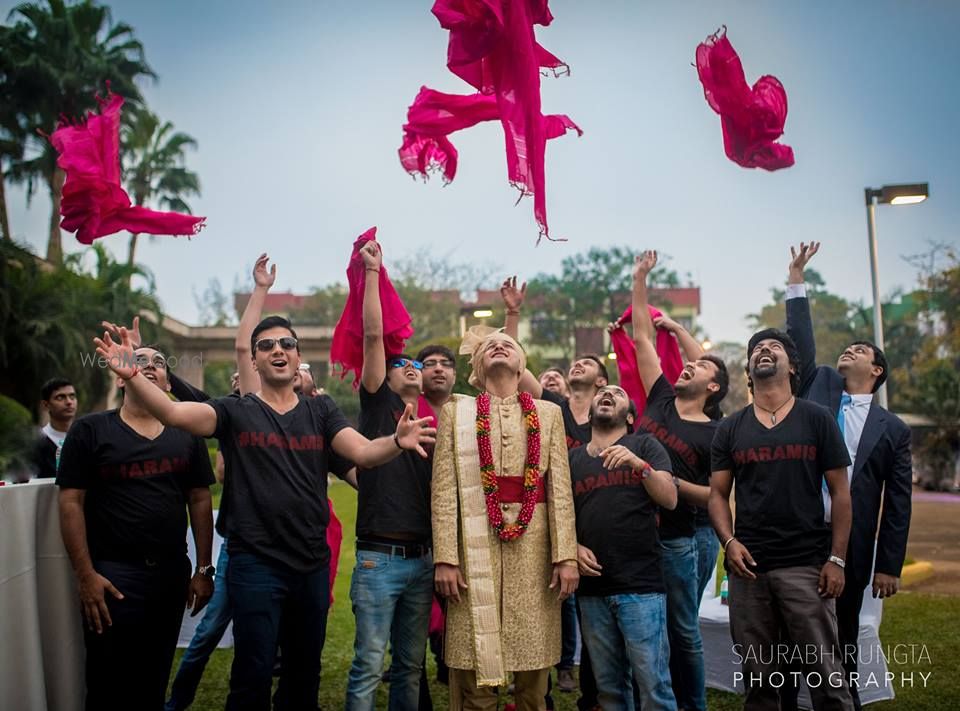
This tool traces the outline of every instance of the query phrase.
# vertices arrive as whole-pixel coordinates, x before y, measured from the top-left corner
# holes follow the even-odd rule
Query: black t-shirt
[[[735,481],[736,516],[734,533],[739,541],[748,549],[761,572],[795,566],[824,564],[829,554],[831,539],[830,526],[825,523],[822,493],[823,474],[828,470],[847,467],[850,462],[848,452],[836,421],[828,410],[810,401],[798,399],[784,419],[769,429],[758,421],[751,405],[720,422],[712,447],[712,471],[731,470]]]
[[[415,452],[405,451],[387,463],[371,469],[357,469],[358,499],[356,530],[358,538],[374,538],[400,534],[424,542],[431,541],[431,492],[432,458],[425,459]],[[376,393],[370,393],[360,386],[359,432],[370,439],[394,434],[406,404],[398,394],[391,390],[385,379]]]
[[[662,444],[669,454],[674,473],[680,478],[698,485],[709,486],[711,444],[718,424],[714,421],[695,422],[681,418],[675,406],[676,394],[672,386],[661,373],[648,394],[645,408],[638,424],[638,431],[647,431]],[[662,510],[660,518],[660,537],[665,539],[694,535],[696,526],[710,524],[706,510],[681,500],[675,510]]]
[[[587,596],[602,596],[618,594],[664,592],[660,547],[656,523],[657,506],[649,496],[639,474],[625,468],[610,471],[603,467],[602,459],[588,455],[586,445],[570,451],[569,456],[574,498],[578,542],[592,550],[603,569],[600,577],[581,576],[577,594]],[[671,471],[670,459],[663,447],[648,434],[627,434],[618,441],[658,470]]]
[[[57,460],[56,458],[58,446],[45,434],[41,433],[34,446],[32,454],[32,460],[35,473],[38,478],[51,478],[57,476]]]
[[[590,442],[591,436],[591,427],[589,421],[584,424],[578,424],[570,408],[568,399],[554,392],[544,389],[540,399],[556,404],[560,407],[562,414],[568,451]]]
[[[117,410],[87,415],[77,420],[71,428],[63,444],[56,484],[61,487],[86,490],[84,505],[88,548],[92,559],[125,560],[151,558],[164,561],[186,553],[187,503],[190,489],[208,486],[215,482],[204,439],[168,426],[153,440],[143,437],[122,420]]]
[[[242,397],[230,396],[209,400],[218,415],[215,435],[220,441],[226,472],[217,529],[229,541],[230,550],[249,551],[279,563],[297,572],[309,572],[328,562],[330,553],[325,537],[329,518],[327,496],[330,444],[337,433],[350,425],[332,399],[325,395],[309,398],[298,395],[298,405],[286,413],[279,414],[253,393]]]

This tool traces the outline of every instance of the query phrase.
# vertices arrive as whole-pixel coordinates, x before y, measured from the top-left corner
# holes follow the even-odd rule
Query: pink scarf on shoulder
[[[135,233],[178,235],[195,235],[204,225],[205,218],[174,212],[161,212],[133,205],[127,193],[122,189],[119,150],[119,130],[121,110],[124,100],[120,95],[109,94],[106,99],[96,98],[100,104],[100,114],[89,114],[78,126],[62,122],[49,139],[58,153],[57,166],[66,173],[61,202],[61,229],[75,233],[79,242],[90,245],[95,239],[124,230]]]
[[[546,212],[545,179],[545,141],[561,136],[570,128],[582,135],[582,131],[565,115],[543,115],[541,111],[540,82],[541,67],[569,74],[568,66],[535,41],[534,24],[546,26],[552,22],[547,0],[436,0],[432,10],[442,27],[450,31],[447,67],[455,74],[473,86],[478,93],[467,95],[445,94],[423,86],[409,109],[399,156],[402,165],[410,174],[426,177],[435,170],[442,171],[445,182],[451,182],[456,174],[458,154],[447,136],[483,121],[499,120],[504,130],[509,182],[524,196],[533,195],[534,213],[542,236],[549,236]]]
[[[638,416],[644,412],[647,396],[639,372],[637,361],[635,344],[624,328],[618,328],[610,333],[612,346],[617,357],[616,361],[621,386],[636,404]],[[677,341],[669,332],[656,328],[656,349],[664,376],[671,385],[676,382],[684,366]],[[632,316],[632,306],[627,308],[616,323],[621,324],[629,322]],[[654,307],[648,306],[651,320],[660,317],[663,313]]]
[[[747,84],[740,58],[727,38],[725,27],[698,45],[696,52],[696,65],[708,104],[721,118],[725,152],[729,159],[741,166],[749,168],[760,168],[771,171],[794,165],[794,155],[791,147],[775,142],[783,134],[787,111],[787,97],[784,87],[776,77],[769,75],[761,76],[752,88]]]

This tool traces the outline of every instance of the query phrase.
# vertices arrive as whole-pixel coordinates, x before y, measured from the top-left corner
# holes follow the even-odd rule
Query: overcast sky
[[[593,246],[622,245],[658,249],[672,256],[669,266],[691,274],[702,290],[702,326],[713,340],[746,340],[746,317],[769,299],[769,287],[784,282],[789,244],[816,238],[826,243],[815,263],[830,289],[852,299],[871,299],[863,187],[929,180],[932,198],[920,206],[878,208],[881,291],[915,287],[917,274],[901,257],[926,250],[927,241],[958,243],[960,164],[959,2],[952,1],[636,2],[552,0],[554,24],[537,30],[539,42],[570,65],[572,76],[542,81],[544,112],[569,114],[586,133],[550,141],[547,153],[547,205],[552,233],[570,241],[535,245],[537,234],[530,199],[514,207],[516,192],[507,184],[501,127],[492,123],[452,135],[461,160],[454,184],[414,182],[396,159],[406,110],[421,85],[462,94],[471,89],[445,68],[447,36],[431,14],[429,0],[255,2],[248,0],[138,2],[115,0],[113,19],[133,25],[160,80],[143,86],[150,108],[199,141],[188,165],[202,177],[203,195],[191,205],[209,224],[195,239],[159,237],[143,241],[137,257],[154,272],[165,311],[190,323],[198,317],[193,295],[215,277],[229,290],[264,250],[278,263],[277,290],[299,291],[343,280],[351,242],[364,229],[377,224],[387,260],[422,247],[454,261],[493,262],[524,277],[558,269],[562,258]],[[795,148],[796,166],[773,173],[741,169],[724,156],[719,119],[706,105],[693,63],[696,45],[724,23],[751,83],[764,74],[775,74],[786,87],[790,106],[783,141]],[[27,210],[23,191],[7,190],[13,235],[44,252],[50,200],[41,193]],[[125,260],[126,233],[100,241]],[[81,248],[72,235],[64,235],[67,251]],[[2,1],[4,18],[13,3]]]

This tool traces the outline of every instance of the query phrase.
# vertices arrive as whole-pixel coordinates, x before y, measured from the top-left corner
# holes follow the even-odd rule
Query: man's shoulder
[[[544,399],[535,399],[534,401],[538,410],[541,414],[545,414],[551,417],[561,417],[561,406],[552,401]]]

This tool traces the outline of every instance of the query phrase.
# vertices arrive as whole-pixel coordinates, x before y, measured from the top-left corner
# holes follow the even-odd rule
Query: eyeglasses
[[[423,361],[422,366],[428,369],[433,368],[439,365],[443,367],[452,369],[455,368],[455,362],[449,359],[431,359]]]
[[[297,349],[298,344],[298,340],[290,336],[277,338],[265,338],[261,339],[256,342],[256,349],[261,352],[271,352],[278,343],[283,350],[289,351]]]
[[[135,364],[141,368],[151,365],[157,369],[166,369],[166,360],[161,354],[155,354],[152,358],[144,354],[135,355]]]
[[[402,358],[398,358],[391,361],[390,366],[393,368],[403,368],[411,364],[416,370],[422,370],[425,364],[417,360]]]

